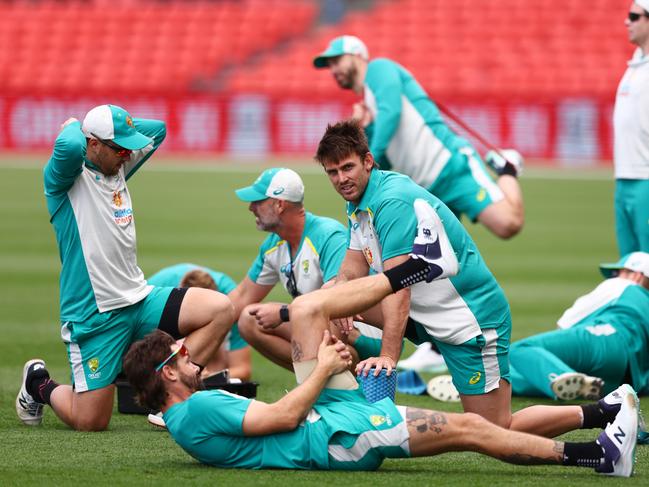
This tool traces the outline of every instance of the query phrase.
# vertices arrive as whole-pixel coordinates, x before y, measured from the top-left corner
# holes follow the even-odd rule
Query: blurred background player
[[[606,427],[597,440],[585,443],[566,443],[503,429],[475,414],[456,414],[396,406],[389,397],[370,404],[347,369],[351,361],[351,354],[342,343],[329,334],[329,319],[361,312],[391,294],[439,273],[439,267],[446,268],[445,260],[429,250],[427,232],[436,231],[431,207],[419,199],[418,219],[420,224],[412,256],[387,272],[316,291],[296,298],[288,309],[293,321],[292,349],[298,386],[276,402],[270,404],[217,391],[195,392],[201,387],[198,371],[185,347],[163,332],[157,330],[133,346],[125,359],[125,371],[141,402],[149,407],[162,409],[171,436],[190,455],[205,464],[226,468],[268,468],[346,470],[376,470],[385,458],[403,458],[434,455],[449,451],[474,451],[516,464],[548,464],[588,467],[609,475],[630,476],[633,472],[639,414],[637,396],[628,384],[598,403],[587,406],[546,406],[547,414],[561,419],[561,426],[554,425],[556,434],[578,428]],[[537,420],[547,423],[550,417],[537,415]]]
[[[628,16],[625,21],[629,39],[637,48],[618,87],[614,113],[614,156],[616,185],[615,198],[616,233],[620,257],[634,251],[649,252],[649,0],[637,0],[631,4]]]
[[[512,344],[510,355],[512,388],[514,395],[533,396],[543,396],[569,400],[582,398],[589,399],[599,398],[600,390],[605,394],[625,383],[632,384],[639,394],[649,394],[649,253],[635,251],[612,264],[602,264],[600,268],[606,279],[591,292],[577,299],[573,306],[564,312],[557,325],[561,329],[528,337]]]
[[[257,229],[270,233],[260,247],[258,255],[247,275],[229,295],[239,315],[238,323],[241,334],[255,349],[280,366],[292,371],[290,344],[291,326],[282,310],[286,306],[281,303],[260,303],[279,281],[292,298],[318,289],[336,277],[347,246],[346,228],[336,220],[311,214],[303,209],[304,185],[299,175],[293,170],[282,168],[272,168],[264,171],[252,185],[236,190],[238,199],[249,203],[249,209],[254,214]],[[357,322],[348,340],[362,356],[371,356],[380,350],[380,330]]]
[[[215,290],[226,295],[236,287],[235,281],[227,275],[209,268],[189,263],[182,263],[171,266],[162,269],[147,279],[148,283],[155,286],[167,286],[185,288],[195,287]],[[230,378],[236,378],[246,381],[250,379],[252,370],[250,347],[246,341],[240,336],[237,323],[234,323],[223,343],[215,359],[211,360],[209,366],[210,370],[216,371],[228,368]]]
[[[114,105],[101,105],[89,111],[81,124],[74,117],[67,120],[55,142],[53,153],[44,169],[44,183],[47,206],[56,235],[62,266],[60,281],[60,306],[61,336],[66,346],[74,386],[58,384],[51,379],[42,360],[33,358],[24,365],[21,388],[16,399],[17,414],[24,424],[37,425],[42,421],[44,403],[49,405],[63,422],[77,430],[105,430],[112,414],[115,387],[113,383],[121,368],[123,355],[131,343],[158,327],[176,338],[186,337],[186,345],[193,353],[194,359],[202,368],[215,353],[234,319],[231,302],[224,295],[203,289],[178,289],[170,287],[155,287],[148,284],[137,264],[135,222],[126,181],[150,158],[166,137],[165,123],[157,120],[134,119],[123,109]]]
[[[332,40],[326,50],[313,60],[315,68],[329,68],[339,86],[344,89],[351,89],[364,100],[354,106],[354,118],[360,120],[366,131],[370,144],[370,151],[381,169],[398,171],[409,176],[417,183],[442,200],[459,217],[464,213],[473,222],[478,221],[500,238],[510,238],[520,231],[524,223],[523,197],[517,178],[522,166],[522,157],[510,151],[509,162],[493,152],[487,160],[498,173],[497,183],[492,180],[479,155],[467,140],[454,133],[443,120],[437,107],[410,73],[396,62],[383,58],[370,61],[367,48],[361,40],[353,36],[341,36]]]

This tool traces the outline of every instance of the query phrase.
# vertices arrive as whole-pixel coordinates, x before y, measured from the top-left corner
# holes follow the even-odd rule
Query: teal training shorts
[[[500,201],[504,198],[503,192],[491,177],[479,155],[471,148],[467,147],[455,153],[430,188],[429,192],[441,199],[455,214],[459,219],[463,213],[474,223],[482,211],[493,203]]]
[[[134,305],[102,313],[96,313],[83,322],[66,322],[62,324],[61,335],[67,349],[68,358],[72,372],[72,382],[77,393],[99,389],[112,384],[122,368],[122,359],[130,344],[143,337],[158,327],[164,309],[173,287],[154,287],[147,297]]]
[[[472,395],[484,394],[498,388],[500,379],[504,379],[510,382],[509,367],[509,350],[511,335],[511,322],[508,321],[495,328],[482,328],[482,334],[475,337],[459,345],[454,345],[439,341],[427,334],[425,327],[410,318],[408,326],[409,328],[408,339],[412,333],[416,333],[415,343],[422,343],[427,340],[435,345],[443,356],[455,386],[461,394]]]
[[[649,179],[640,180],[622,179],[617,179],[615,193],[615,214],[616,234],[620,256],[636,251],[649,252]]]

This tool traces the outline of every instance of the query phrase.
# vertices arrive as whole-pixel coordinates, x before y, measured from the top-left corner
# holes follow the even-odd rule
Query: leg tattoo
[[[295,340],[291,340],[292,356],[292,358],[293,362],[297,362],[301,361],[304,355],[300,343]]]
[[[406,417],[407,425],[419,433],[425,433],[430,430],[438,434],[442,432],[443,425],[447,424],[446,416],[443,413],[419,409],[407,408]]]

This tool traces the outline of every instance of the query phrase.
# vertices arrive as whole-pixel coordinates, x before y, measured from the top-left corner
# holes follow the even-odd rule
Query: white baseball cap
[[[649,0],[634,0],[634,4],[635,3],[641,7],[646,11],[649,12]]]
[[[118,106],[112,105],[100,105],[90,110],[86,115],[83,121],[81,129],[85,136],[89,138],[97,138],[103,140],[110,140],[119,146],[131,150],[139,150],[153,143],[152,139],[137,131],[133,122],[132,118],[127,111]]]
[[[349,35],[343,35],[332,40],[324,51],[316,57],[314,58],[313,63],[316,68],[324,68],[328,67],[328,59],[334,57],[340,56],[344,54],[351,54],[360,56],[363,60],[368,60],[369,58],[368,50],[365,44],[358,37]]]
[[[285,168],[272,168],[264,171],[255,181],[252,185],[238,189],[235,192],[238,198],[246,202],[252,202],[264,200],[268,198],[272,198],[284,200],[292,202],[302,202],[304,197],[304,185],[300,177],[295,171]]]
[[[621,258],[618,262],[600,264],[600,270],[605,277],[610,278],[615,270],[626,269],[636,272],[641,272],[645,277],[649,278],[649,253],[639,251],[630,253]]]

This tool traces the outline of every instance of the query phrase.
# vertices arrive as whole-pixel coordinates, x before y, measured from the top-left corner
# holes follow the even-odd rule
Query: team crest
[[[481,188],[477,194],[476,196],[476,200],[479,202],[480,202],[484,201],[487,195],[487,193],[485,189],[483,188]]]
[[[371,424],[376,427],[377,427],[385,423],[386,423],[387,419],[385,416],[377,415],[371,415],[369,419],[370,419]]]
[[[469,380],[469,384],[474,385],[478,383],[481,380],[482,376],[481,372],[475,372],[471,377]]]
[[[88,367],[93,375],[98,370],[99,366],[99,359],[96,357],[90,359],[87,363]]]
[[[302,268],[304,274],[308,274],[309,270],[310,264],[308,259],[306,259],[301,262]]]
[[[127,116],[126,119],[126,124],[129,126],[134,128],[134,124],[131,116]]]
[[[368,247],[364,247],[363,249],[363,253],[369,265],[372,265],[373,261],[373,255],[371,249]]]
[[[121,191],[114,191],[112,200],[114,205],[117,207],[121,207],[123,202],[122,199],[121,195]]]

